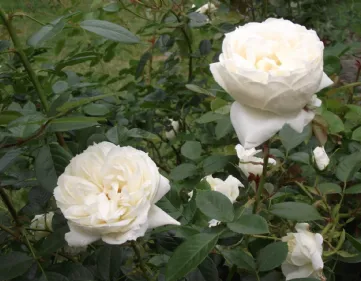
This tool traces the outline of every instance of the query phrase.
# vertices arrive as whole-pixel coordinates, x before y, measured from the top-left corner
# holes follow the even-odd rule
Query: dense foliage
[[[301,0],[260,0],[228,1],[144,0],[94,1],[88,5],[76,0],[48,2],[50,13],[60,15],[51,19],[43,18],[44,1],[36,1],[16,7],[6,1],[0,9],[1,27],[0,56],[0,208],[0,280],[35,281],[80,281],[163,280],[214,281],[250,280],[275,281],[286,280],[280,266],[288,261],[293,250],[322,253],[323,269],[311,277],[293,280],[357,281],[361,279],[360,197],[361,191],[361,115],[359,80],[361,68],[356,41],[361,35],[361,1]],[[248,22],[260,22],[270,17],[285,18],[315,30],[324,44],[324,70],[335,84],[316,93],[323,102],[314,119],[299,134],[286,124],[278,133],[259,147],[254,160],[243,161],[235,148],[239,141],[230,120],[230,110],[233,98],[215,82],[209,68],[210,63],[218,61],[225,34]],[[53,195],[59,179],[72,159],[92,145],[104,142],[131,147],[147,152],[171,187],[167,194],[154,204],[180,223],[149,229],[142,237],[117,245],[98,240],[88,245],[69,245],[65,239],[69,226]],[[224,180],[237,193],[233,200],[215,187]],[[331,162],[316,162],[317,154],[312,151],[319,146],[324,147]],[[294,248],[296,228],[299,233],[306,233],[304,248]],[[77,168],[92,167],[94,162],[83,162]],[[321,234],[323,238],[323,251],[318,249]],[[206,4],[206,12],[196,10]],[[35,25],[30,35],[27,27]]]

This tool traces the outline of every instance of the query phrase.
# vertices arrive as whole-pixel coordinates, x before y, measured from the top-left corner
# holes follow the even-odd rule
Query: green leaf
[[[352,135],[352,139],[357,141],[361,142],[361,127],[359,127],[353,131]]]
[[[97,270],[102,280],[107,281],[112,281],[118,279],[121,272],[121,267],[127,257],[124,252],[122,248],[112,245],[106,245],[101,248],[97,256]]]
[[[283,242],[276,242],[268,245],[262,249],[260,251],[257,257],[258,270],[262,272],[271,270],[281,265],[286,258],[288,253],[288,248],[287,243]]]
[[[216,139],[218,140],[222,138],[232,131],[233,129],[231,121],[229,116],[227,116],[217,121],[217,126],[216,124],[215,131]]]
[[[175,250],[168,263],[166,269],[166,273],[165,273],[167,281],[175,281],[184,276],[188,273],[196,268],[206,258],[209,253],[214,247],[218,240],[218,234],[213,234],[201,233],[190,237],[184,242]]]
[[[107,97],[119,95],[119,93],[111,93],[109,94],[99,95],[97,96],[80,99],[75,101],[71,101],[66,103],[57,109],[57,111],[62,113],[65,112],[76,109],[77,108],[84,105],[100,100],[107,98]]]
[[[202,147],[200,143],[197,141],[188,141],[181,147],[181,151],[182,155],[189,159],[194,160],[198,159],[201,155],[202,151]]]
[[[319,279],[313,278],[298,278],[289,280],[290,281],[321,281]]]
[[[253,214],[249,214],[251,215],[242,215],[240,218],[233,222],[227,224],[228,228],[237,233],[252,235],[256,234],[260,234],[269,233],[269,231],[267,222],[264,218],[259,215]]]
[[[38,47],[42,46],[45,42],[56,36],[57,34],[61,32],[65,25],[64,18],[65,17],[61,17],[44,26],[38,31],[31,36],[27,41],[27,45],[34,47]]]
[[[86,51],[73,55],[73,56],[56,64],[55,69],[55,70],[59,72],[65,67],[79,64],[85,62],[89,61],[93,61],[99,58],[99,54],[91,51]]]
[[[216,121],[225,117],[221,114],[215,113],[210,111],[203,115],[198,119],[196,121],[197,123],[202,124],[203,124]]]
[[[19,148],[15,149],[12,149],[7,151],[0,159],[0,173],[4,171],[7,167],[9,167],[13,161],[15,161],[17,157],[21,154],[22,150]]]
[[[136,80],[137,79],[142,75],[147,62],[152,59],[152,53],[150,52],[145,52],[140,58],[136,71],[135,76]]]
[[[41,187],[47,191],[52,193],[57,184],[57,176],[54,163],[54,159],[52,157],[49,145],[43,145],[40,149],[38,154],[35,160],[35,171],[37,179]]]
[[[340,186],[334,183],[328,182],[330,183],[322,183],[317,186],[318,190],[320,191],[322,195],[329,194],[341,194],[342,192],[342,190]]]
[[[31,266],[35,261],[31,256],[30,258],[27,254],[20,252],[15,252],[15,251],[8,254],[0,256],[0,280],[3,281],[9,280],[21,275],[25,273]]]
[[[222,169],[229,163],[232,158],[233,157],[221,155],[213,155],[208,157],[204,160],[203,165],[204,173],[208,175],[209,174],[213,174],[214,172],[218,172]]]
[[[66,92],[64,93],[59,95],[59,97],[55,99],[52,103],[50,107],[50,109],[48,113],[48,116],[52,117],[57,115],[57,110],[63,106],[69,100],[70,96],[70,92]]]
[[[355,185],[350,187],[345,190],[345,194],[356,194],[361,193],[361,184],[357,184]]]
[[[77,264],[73,263],[74,264],[68,264],[67,267],[68,272],[67,277],[70,281],[95,281],[95,279],[92,273],[92,272],[82,265],[78,263]]]
[[[242,250],[222,250],[221,252],[224,257],[229,263],[237,266],[238,268],[243,269],[250,271],[255,271],[256,267],[255,261],[254,261],[253,257]]]
[[[211,219],[214,219],[219,221],[228,222],[232,221],[234,217],[234,211],[232,203],[226,196],[221,193],[216,191],[206,190],[198,190],[197,192],[196,199],[197,207],[206,215]]]
[[[361,152],[357,152],[343,158],[338,165],[336,169],[336,177],[341,181],[346,182],[350,180],[354,175],[361,167]]]
[[[283,126],[283,127],[279,133],[279,136],[283,145],[286,149],[288,151],[296,147],[309,138],[310,138],[311,134],[312,134],[312,130],[310,125],[308,125],[303,129],[302,133],[299,133],[294,130],[287,124]]]
[[[110,3],[104,6],[103,9],[105,11],[111,13],[118,12],[120,8],[120,5],[117,3],[114,2]]]
[[[208,16],[205,15],[200,13],[194,12],[192,12],[187,15],[187,16],[190,20],[189,25],[191,27],[200,27],[206,25],[209,21]]]
[[[206,257],[206,259],[200,264],[196,270],[188,274],[186,277],[188,281],[219,281],[218,275],[219,277],[219,275],[216,264],[213,261],[210,257]]]
[[[104,121],[104,119],[96,117],[62,117],[64,118],[60,118],[52,120],[49,129],[50,132],[64,132],[72,130],[77,130],[94,126],[99,125],[98,121]]]
[[[50,233],[46,238],[35,245],[38,251],[37,252],[39,256],[50,255],[66,245],[68,244],[65,240],[65,233],[68,232],[68,227],[65,227],[59,230],[58,228],[56,232]]]
[[[84,106],[83,110],[85,114],[92,116],[103,116],[109,113],[110,111],[107,106],[103,104],[98,104],[92,103],[85,106]]]
[[[197,93],[204,94],[209,96],[213,96],[214,97],[213,93],[194,84],[186,84],[185,87],[190,90]]]
[[[297,152],[289,156],[289,159],[294,161],[297,162],[303,163],[307,165],[309,165],[310,161],[309,161],[310,159],[310,155],[308,153],[304,152]]]
[[[197,167],[194,165],[189,163],[185,163],[176,167],[172,170],[170,174],[170,178],[176,181],[179,181],[185,179],[194,175],[197,173]]]
[[[43,272],[42,276],[37,280],[40,281],[69,281],[69,279],[63,275],[55,272],[45,272],[45,276]],[[90,280],[88,281],[93,281],[91,280]]]
[[[129,44],[134,44],[140,42],[139,38],[132,33],[128,30],[121,26],[107,21],[99,20],[86,20],[82,22],[81,21],[80,26],[86,30],[92,32],[105,38],[111,40],[118,42]]]
[[[347,239],[357,251],[361,252],[361,243],[352,236],[350,234],[346,233],[346,237]]]
[[[19,112],[15,111],[3,111],[1,112],[0,113],[0,125],[6,125],[12,121],[18,118],[23,115]]]
[[[70,162],[70,161],[73,157],[71,154],[57,143],[51,143],[50,145],[49,143],[50,150],[54,163],[55,170],[58,176],[60,176],[64,171],[66,167]]]
[[[159,137],[156,135],[150,132],[137,128],[132,128],[131,130],[127,131],[126,135],[129,137],[135,138],[139,138],[153,140],[159,140]]]
[[[270,211],[273,214],[277,216],[291,220],[302,221],[309,221],[318,220],[322,219],[321,215],[319,214],[317,210],[314,206],[299,202],[282,202],[284,203],[279,203],[271,206]]]
[[[330,111],[325,110],[322,113],[323,118],[325,119],[328,125],[329,132],[332,134],[338,133],[344,131],[345,129],[344,125],[342,121],[339,116]]]
[[[205,56],[209,54],[210,53],[212,49],[212,45],[210,40],[204,39],[206,40],[202,40],[199,44],[199,49],[201,56]]]
[[[340,72],[342,67],[340,62],[340,58],[336,56],[329,56],[331,55],[324,57],[324,70],[328,75],[337,74]]]
[[[55,94],[59,94],[65,92],[68,88],[69,86],[67,82],[65,81],[57,81],[57,82],[53,84],[52,89]]]

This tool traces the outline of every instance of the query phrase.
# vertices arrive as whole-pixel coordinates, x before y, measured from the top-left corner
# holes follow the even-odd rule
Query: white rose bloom
[[[239,195],[239,187],[244,187],[244,185],[236,178],[231,175],[227,177],[227,179],[223,181],[222,179],[218,178],[213,178],[212,174],[207,176],[202,179],[207,181],[211,188],[211,190],[219,192],[226,196],[232,203],[234,203]],[[214,219],[212,219],[209,223],[209,227],[212,227],[217,225],[221,222]],[[192,198],[193,194],[193,190],[187,194]]]
[[[231,121],[240,141],[245,148],[252,148],[259,145],[273,136],[287,123],[295,130],[299,132],[313,119],[315,112],[303,109],[310,103],[314,105],[320,104],[319,100],[315,101],[314,94],[333,83],[323,71],[323,44],[314,30],[308,30],[303,26],[291,22],[287,20],[270,18],[261,23],[249,23],[238,28],[234,31],[226,34],[222,47],[222,53],[219,58],[219,62],[210,65],[210,69],[217,83],[237,101],[231,106]]]
[[[57,205],[61,210],[68,221],[70,232],[64,236],[70,247],[85,246],[100,239],[109,244],[121,244],[129,240],[135,240],[139,237],[144,235],[147,229],[169,224],[180,224],[154,204],[159,200],[170,190],[169,181],[160,174],[156,165],[146,153],[131,147],[120,147],[108,142],[103,142],[89,147],[82,153],[74,157],[58,180],[58,186],[53,190]]]
[[[298,223],[295,228],[298,233],[288,233],[286,237],[281,238],[283,242],[287,242],[289,252],[285,262],[282,265],[282,271],[286,278],[286,280],[290,280],[298,278],[305,278],[309,277],[322,278],[323,261],[322,258],[323,247],[322,249],[323,238],[321,234],[316,233],[316,234],[309,231],[309,225],[306,223]]]
[[[324,148],[325,147],[316,147],[313,151],[314,158],[317,166],[319,170],[324,170],[328,165],[330,161],[330,160]]]
[[[216,12],[215,11],[217,10],[217,7],[212,3],[208,3],[204,5],[197,9],[196,12],[203,14]]]
[[[30,227],[30,228],[34,229],[45,230],[49,230],[47,231],[33,231],[34,238],[35,240],[39,240],[49,235],[53,230],[52,225],[52,221],[54,214],[54,212],[49,212],[49,213],[38,215],[35,216],[31,222]]]
[[[171,122],[172,129],[171,130],[166,132],[165,134],[167,139],[170,140],[174,139],[175,138],[175,134],[178,132],[179,128],[179,121],[176,121],[172,119],[169,119]]]
[[[262,175],[263,167],[264,160],[262,158],[254,156],[255,155],[260,152],[261,152],[261,150],[257,150],[254,148],[250,149],[246,149],[240,144],[238,144],[235,148],[237,152],[237,155],[240,161],[239,166],[239,167],[242,171],[247,177],[251,174],[253,174],[256,176],[260,176]],[[275,159],[269,158],[268,160],[268,164],[270,164],[275,165],[276,163]],[[246,163],[248,162],[253,162],[251,163]],[[255,163],[259,163],[260,164],[255,164]]]

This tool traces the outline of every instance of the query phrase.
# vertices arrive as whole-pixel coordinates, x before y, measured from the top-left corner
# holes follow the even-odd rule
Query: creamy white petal
[[[310,264],[300,267],[291,264],[285,263],[281,266],[282,271],[286,278],[286,281],[299,278],[306,278],[310,276],[313,272],[314,271],[312,265]]]
[[[153,205],[150,209],[148,215],[148,229],[154,228],[165,225],[180,225],[180,223],[176,220],[170,216],[156,205]]]
[[[124,243],[128,241],[134,241],[138,238],[144,236],[148,226],[147,224],[143,224],[136,227],[135,227],[126,232],[119,232],[106,234],[102,236],[102,239],[105,243],[115,245],[119,245]]]
[[[152,202],[155,203],[159,201],[170,189],[170,187],[169,180],[164,177],[165,176],[160,175],[159,186],[156,194]]]
[[[326,73],[323,73],[323,75],[321,81],[321,82],[317,91],[317,92],[320,91],[325,88],[331,86],[334,82],[328,77]]]
[[[99,234],[93,233],[87,229],[85,229],[74,224],[70,222],[68,222],[69,227],[71,231],[65,234],[65,239],[70,247],[81,247],[86,246],[100,239],[101,238]]]
[[[247,149],[253,148],[261,144],[269,139],[277,133],[285,124],[289,124],[292,128],[298,132],[302,132],[303,128],[314,118],[314,112],[302,110],[296,115],[290,116],[282,116],[274,114],[270,112],[259,110],[242,105],[236,102],[232,104],[230,116],[232,124],[235,130],[239,140],[243,146]]]

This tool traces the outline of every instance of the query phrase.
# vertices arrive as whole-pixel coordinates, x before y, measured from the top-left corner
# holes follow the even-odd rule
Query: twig
[[[17,238],[18,236],[16,233],[9,228],[1,224],[0,225],[0,229],[2,229],[4,231]]]
[[[21,226],[21,224],[18,218],[16,210],[13,205],[8,195],[5,191],[3,187],[0,187],[0,195],[2,199],[2,200],[6,206],[8,210],[13,218],[17,226]]]
[[[25,13],[18,12],[11,15],[14,17],[15,16],[22,16],[26,17],[43,26],[47,25],[46,24],[40,21]]]

